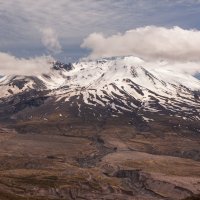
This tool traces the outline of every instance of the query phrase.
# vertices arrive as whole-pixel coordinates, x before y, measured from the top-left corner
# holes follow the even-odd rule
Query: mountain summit
[[[23,196],[51,198],[55,199],[125,199],[156,200],[171,199],[178,200],[199,194],[200,182],[199,173],[200,150],[199,146],[200,118],[200,80],[188,74],[175,72],[166,68],[148,67],[143,66],[140,59],[132,57],[121,57],[110,59],[104,59],[93,61],[84,61],[68,64],[53,61],[50,73],[37,76],[5,76],[0,78],[0,128],[1,156],[2,184],[6,192],[0,194],[5,200],[14,199],[13,188]]]
[[[44,114],[46,119],[55,112],[60,112],[64,117],[70,110],[74,117],[93,119],[99,121],[104,121],[109,118],[119,118],[126,115],[128,123],[135,124],[157,120],[158,118],[166,116],[178,118],[182,120],[197,121],[200,119],[199,110],[200,112],[200,81],[191,75],[183,73],[176,73],[164,68],[150,68],[140,66],[140,60],[133,57],[122,57],[124,58],[106,59],[91,61],[85,61],[69,64],[63,64],[59,62],[53,63],[50,73],[37,76],[5,76],[0,79],[0,84],[1,94],[0,92],[2,113],[1,118],[21,119],[25,120],[36,117],[43,118]],[[47,106],[51,107],[48,112],[42,113],[43,107]],[[40,111],[34,116],[35,110],[39,108]],[[66,104],[66,109],[62,107]]]

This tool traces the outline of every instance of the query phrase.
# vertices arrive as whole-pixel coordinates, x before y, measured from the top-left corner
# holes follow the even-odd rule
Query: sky
[[[55,0],[39,0],[35,1],[31,0],[0,0],[0,59],[6,60],[10,57],[9,63],[13,59],[17,62],[26,59],[33,60],[38,57],[51,56],[66,62],[74,61],[84,57],[96,58],[106,56],[113,56],[128,55],[132,54],[143,57],[146,59],[152,59],[159,55],[160,59],[167,59],[171,60],[176,59],[189,62],[196,60],[200,52],[200,0]],[[161,55],[157,52],[164,47],[163,43],[175,42],[176,49],[172,52],[176,53],[181,48],[185,48],[189,50],[185,52],[181,51],[181,55],[171,55],[166,51]],[[138,50],[133,48],[136,45],[143,43],[143,38],[153,38],[151,42],[146,40],[142,48]],[[150,44],[151,49],[157,49],[152,56],[150,52],[139,53],[147,48]],[[124,46],[131,43],[128,50],[121,47],[118,53],[114,50],[120,46]],[[188,56],[186,60],[183,59],[187,53],[194,55]],[[160,48],[154,46],[155,43],[159,43]],[[190,38],[192,42],[188,42],[186,38]],[[182,41],[179,37],[179,32],[182,36]],[[172,49],[168,47],[168,52]],[[107,50],[108,47],[114,47]],[[139,42],[135,43],[138,38]],[[104,45],[102,48],[102,41]]]

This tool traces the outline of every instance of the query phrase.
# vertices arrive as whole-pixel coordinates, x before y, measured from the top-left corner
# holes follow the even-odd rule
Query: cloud
[[[132,62],[133,65],[137,65],[144,66],[155,69],[158,68],[164,68],[169,70],[178,71],[191,74],[200,73],[200,31],[192,29],[188,30],[177,27],[170,28],[152,26],[148,26],[140,28],[134,29],[127,31],[123,34],[120,33],[106,37],[103,33],[93,33],[88,36],[84,41],[80,47],[85,48],[92,50],[88,58],[91,59],[95,59],[104,57],[127,56],[131,56],[136,57],[140,59],[140,63]]]
[[[200,61],[200,30],[189,30],[183,29],[179,27],[168,28],[151,26],[148,26],[127,31],[123,34],[118,34],[107,37],[100,33],[94,33],[90,35],[86,38],[81,46],[83,48],[88,48],[92,51],[89,57],[92,58],[108,57],[133,55],[149,61],[153,60],[157,60],[182,61],[184,62],[189,61]]]
[[[183,27],[200,27],[199,22],[199,15],[200,3],[196,0],[161,0],[150,0],[146,1],[142,0],[61,0],[55,2],[55,0],[41,0],[37,1],[29,0],[0,0],[0,51],[7,52],[7,51],[11,52],[15,55],[24,56],[25,52],[29,55],[38,55],[38,49],[44,54],[45,50],[41,45],[41,33],[38,32],[38,27],[51,27],[62,40],[62,49],[70,52],[68,47],[77,48],[78,52],[80,49],[76,47],[80,45],[81,41],[89,34],[93,32],[103,32],[106,34],[113,34],[118,32],[122,32],[129,29],[147,25],[168,26],[172,26],[177,25]]]
[[[0,75],[38,75],[44,73],[48,73],[51,67],[51,63],[53,60],[53,58],[51,57],[46,57],[46,56],[31,58],[27,59],[21,58],[16,58],[16,57],[6,53],[0,52]]]
[[[41,38],[42,43],[47,49],[50,53],[56,54],[61,52],[62,50],[62,48],[58,39],[58,37],[55,31],[51,28],[45,28],[41,30],[42,34],[42,40]]]
[[[195,75],[196,73],[200,73],[200,61],[188,61],[184,62],[180,61],[172,61],[166,60],[161,61],[157,60],[153,61],[149,61],[141,60],[143,61],[138,64],[136,63],[133,64],[136,65],[151,68],[153,70],[157,70],[157,68],[160,72],[160,69],[168,70],[169,71],[173,71],[175,73],[177,72],[184,73],[192,75]]]

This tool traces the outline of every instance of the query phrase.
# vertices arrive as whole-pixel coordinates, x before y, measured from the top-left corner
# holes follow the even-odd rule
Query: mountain
[[[17,199],[22,200],[29,198],[34,200],[83,199],[93,200],[98,199],[162,200],[167,199],[174,200],[199,199],[200,187],[200,80],[192,75],[154,66],[150,67],[141,66],[139,59],[134,57],[119,57],[110,59],[103,59],[92,61],[84,61],[68,64],[54,62],[49,73],[36,76],[4,76],[0,78],[0,199],[5,200]]]
[[[1,99],[1,118],[9,118],[13,119],[18,118],[25,120],[36,118],[44,118],[48,120],[48,116],[57,113],[63,117],[69,114],[84,120],[91,119],[89,120],[105,121],[110,118],[126,118],[128,123],[136,125],[153,121],[166,117],[176,118],[182,121],[199,121],[200,117],[199,113],[200,109],[200,81],[191,75],[176,72],[160,68],[150,68],[134,65],[137,59],[133,57],[124,57],[115,59],[79,62],[71,64],[63,64],[58,62],[52,63],[52,68],[50,72],[36,77],[32,76],[5,76],[0,79]],[[41,112],[46,105],[52,107],[47,111]],[[34,114],[38,107],[40,111]]]

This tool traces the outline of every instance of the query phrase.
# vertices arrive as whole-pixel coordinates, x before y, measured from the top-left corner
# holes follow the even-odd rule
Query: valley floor
[[[200,199],[196,195],[200,194],[200,135],[181,135],[175,132],[155,133],[143,132],[139,132],[131,126],[106,126],[102,128],[91,126],[86,126],[70,127],[69,129],[57,127],[57,129],[42,132],[32,131],[22,131],[19,127],[15,130],[11,128],[6,128],[2,125],[0,128],[0,200],[59,200],[64,199],[69,200],[78,199],[96,200],[94,199],[117,200],[122,200],[126,199],[135,200],[161,200],[166,199],[170,200],[193,199]]]

